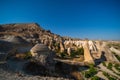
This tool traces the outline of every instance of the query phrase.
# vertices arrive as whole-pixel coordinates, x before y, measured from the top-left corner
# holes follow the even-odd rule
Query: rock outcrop
[[[88,42],[86,40],[84,47],[83,46],[84,50],[84,58],[86,59],[83,61],[89,63],[94,64],[94,61],[92,57],[88,46]]]
[[[36,60],[42,65],[46,67],[47,68],[50,68],[51,64],[54,64],[54,63],[53,59],[54,55],[48,48],[48,47],[43,44],[37,44],[30,50],[32,55],[35,59]],[[52,65],[52,66],[53,66],[54,65]],[[48,66],[49,66],[50,67],[48,67]]]
[[[52,33],[51,32],[50,30],[45,30],[40,26],[36,23],[32,23],[24,24],[20,23],[22,24],[10,24],[0,25],[1,26],[0,29],[1,27],[0,34],[0,38],[7,38],[4,36],[11,36],[9,35],[16,36],[18,37],[16,38],[22,37],[20,38],[24,39],[29,42],[33,44],[34,45],[38,43],[41,43],[47,45],[50,50],[55,51],[56,49],[56,45],[54,44],[60,43],[60,47],[59,51],[62,51],[60,52],[64,51],[63,39],[64,41],[63,37],[60,36]],[[11,38],[13,37],[8,37]]]

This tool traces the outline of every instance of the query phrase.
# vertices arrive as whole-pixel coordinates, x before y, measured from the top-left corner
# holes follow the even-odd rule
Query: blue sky
[[[0,24],[15,23],[28,23],[35,22],[42,26],[45,29],[50,30],[54,33],[64,36],[68,36],[78,38],[82,38],[82,39],[86,38],[91,39],[96,39],[115,40],[120,40],[120,0],[0,0]]]

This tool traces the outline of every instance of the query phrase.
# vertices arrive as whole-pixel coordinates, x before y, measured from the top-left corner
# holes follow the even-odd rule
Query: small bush
[[[104,72],[103,73],[104,77],[105,76],[110,80],[117,80],[115,78],[111,77],[108,73]]]
[[[70,56],[74,58],[75,57],[78,55],[84,55],[84,51],[83,46],[82,48],[78,48],[76,51],[72,51]]]
[[[91,75],[88,70],[87,72],[86,70],[85,75],[86,79],[87,78],[91,77]]]
[[[90,69],[89,70],[85,72],[85,77],[88,78],[94,76],[97,72],[97,71],[92,64],[91,66],[90,64]]]
[[[61,54],[60,52],[60,57],[63,58],[64,58],[68,55],[64,52],[62,52]]]
[[[78,55],[84,55],[84,51],[83,46],[82,48],[78,48],[76,52]]]
[[[119,56],[115,54],[115,56],[120,62],[120,56]]]
[[[104,62],[102,62],[103,66],[107,67],[106,66],[106,63]]]
[[[112,63],[109,63],[107,67],[108,69],[112,70]]]
[[[118,64],[116,64],[114,65],[115,69],[117,69],[120,73],[120,65]]]
[[[93,80],[99,80],[101,79],[97,76],[94,76],[90,79]]]
[[[24,59],[30,59],[32,57],[31,52],[25,52],[25,56]]]

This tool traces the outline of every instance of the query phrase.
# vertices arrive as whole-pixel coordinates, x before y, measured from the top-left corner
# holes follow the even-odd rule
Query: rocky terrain
[[[76,39],[68,37],[63,37],[59,35],[53,33],[49,30],[45,30],[40,26],[36,23],[32,23],[24,24],[20,23],[22,24],[8,24],[0,25],[0,80],[52,80],[85,80],[83,79],[92,80],[119,80],[120,78],[120,42],[118,41],[102,41],[94,40],[94,41],[86,39],[87,40]]]

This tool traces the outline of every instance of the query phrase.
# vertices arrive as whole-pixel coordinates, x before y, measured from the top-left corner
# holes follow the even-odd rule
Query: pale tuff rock
[[[91,63],[94,64],[94,60],[92,56],[92,53],[90,52],[90,50],[95,51],[95,52],[97,51],[97,48],[95,47],[95,44],[92,41],[80,41],[80,40],[77,40],[77,41],[66,41],[64,43],[65,46],[67,46],[66,48],[67,48],[67,53],[70,54],[70,50],[69,47],[71,48],[71,47],[74,48],[76,51],[77,47],[83,47],[84,48],[84,58],[85,59],[84,62],[88,62],[88,63]],[[75,44],[73,45],[73,44]],[[75,46],[73,47],[73,46]],[[68,46],[69,45],[69,46]],[[68,48],[67,48],[68,47]]]
[[[37,56],[41,54],[45,55],[49,54],[49,50],[48,47],[43,44],[37,44],[30,50],[33,57],[36,56]]]
[[[100,58],[102,54],[101,53],[101,46],[99,41],[94,42],[96,41],[90,41],[92,40],[88,41],[88,47],[91,54],[94,58],[95,59],[99,59]],[[74,41],[70,40],[71,41],[65,41],[64,43],[65,49],[70,48],[68,47],[73,48],[76,50],[76,48],[80,48],[84,46],[85,46],[86,42],[87,41],[79,40]]]
[[[65,49],[63,44],[64,43],[60,42],[60,52],[64,52]]]
[[[50,42],[48,47],[51,51],[52,50],[53,40],[50,40]]]
[[[83,46],[84,50],[84,60],[85,58],[84,62],[88,62],[89,63],[94,64],[94,61],[92,57],[88,46],[88,42],[86,40],[84,47]]]
[[[108,49],[107,45],[106,47],[106,42],[103,43],[103,47],[102,47],[104,52],[108,54],[105,54],[106,60],[109,61],[114,62],[118,62],[119,64],[119,61],[114,55],[111,51],[112,50]]]
[[[118,55],[120,56],[120,51],[116,49],[113,47],[111,47],[110,50],[114,52]]]
[[[91,51],[93,51],[97,52],[97,49],[94,43],[92,42],[94,41],[88,41],[89,47]]]
[[[70,57],[71,52],[71,48],[67,48],[67,52]]]
[[[48,66],[54,63],[53,59],[54,55],[51,51],[50,53],[50,51],[47,46],[46,46],[43,44],[37,44],[30,50],[32,55],[35,59],[36,60],[42,64],[42,65],[47,67],[48,69],[47,65]]]
[[[9,37],[5,40],[7,41],[15,44],[18,44],[25,45],[29,43],[21,37],[17,36],[7,36]]]

